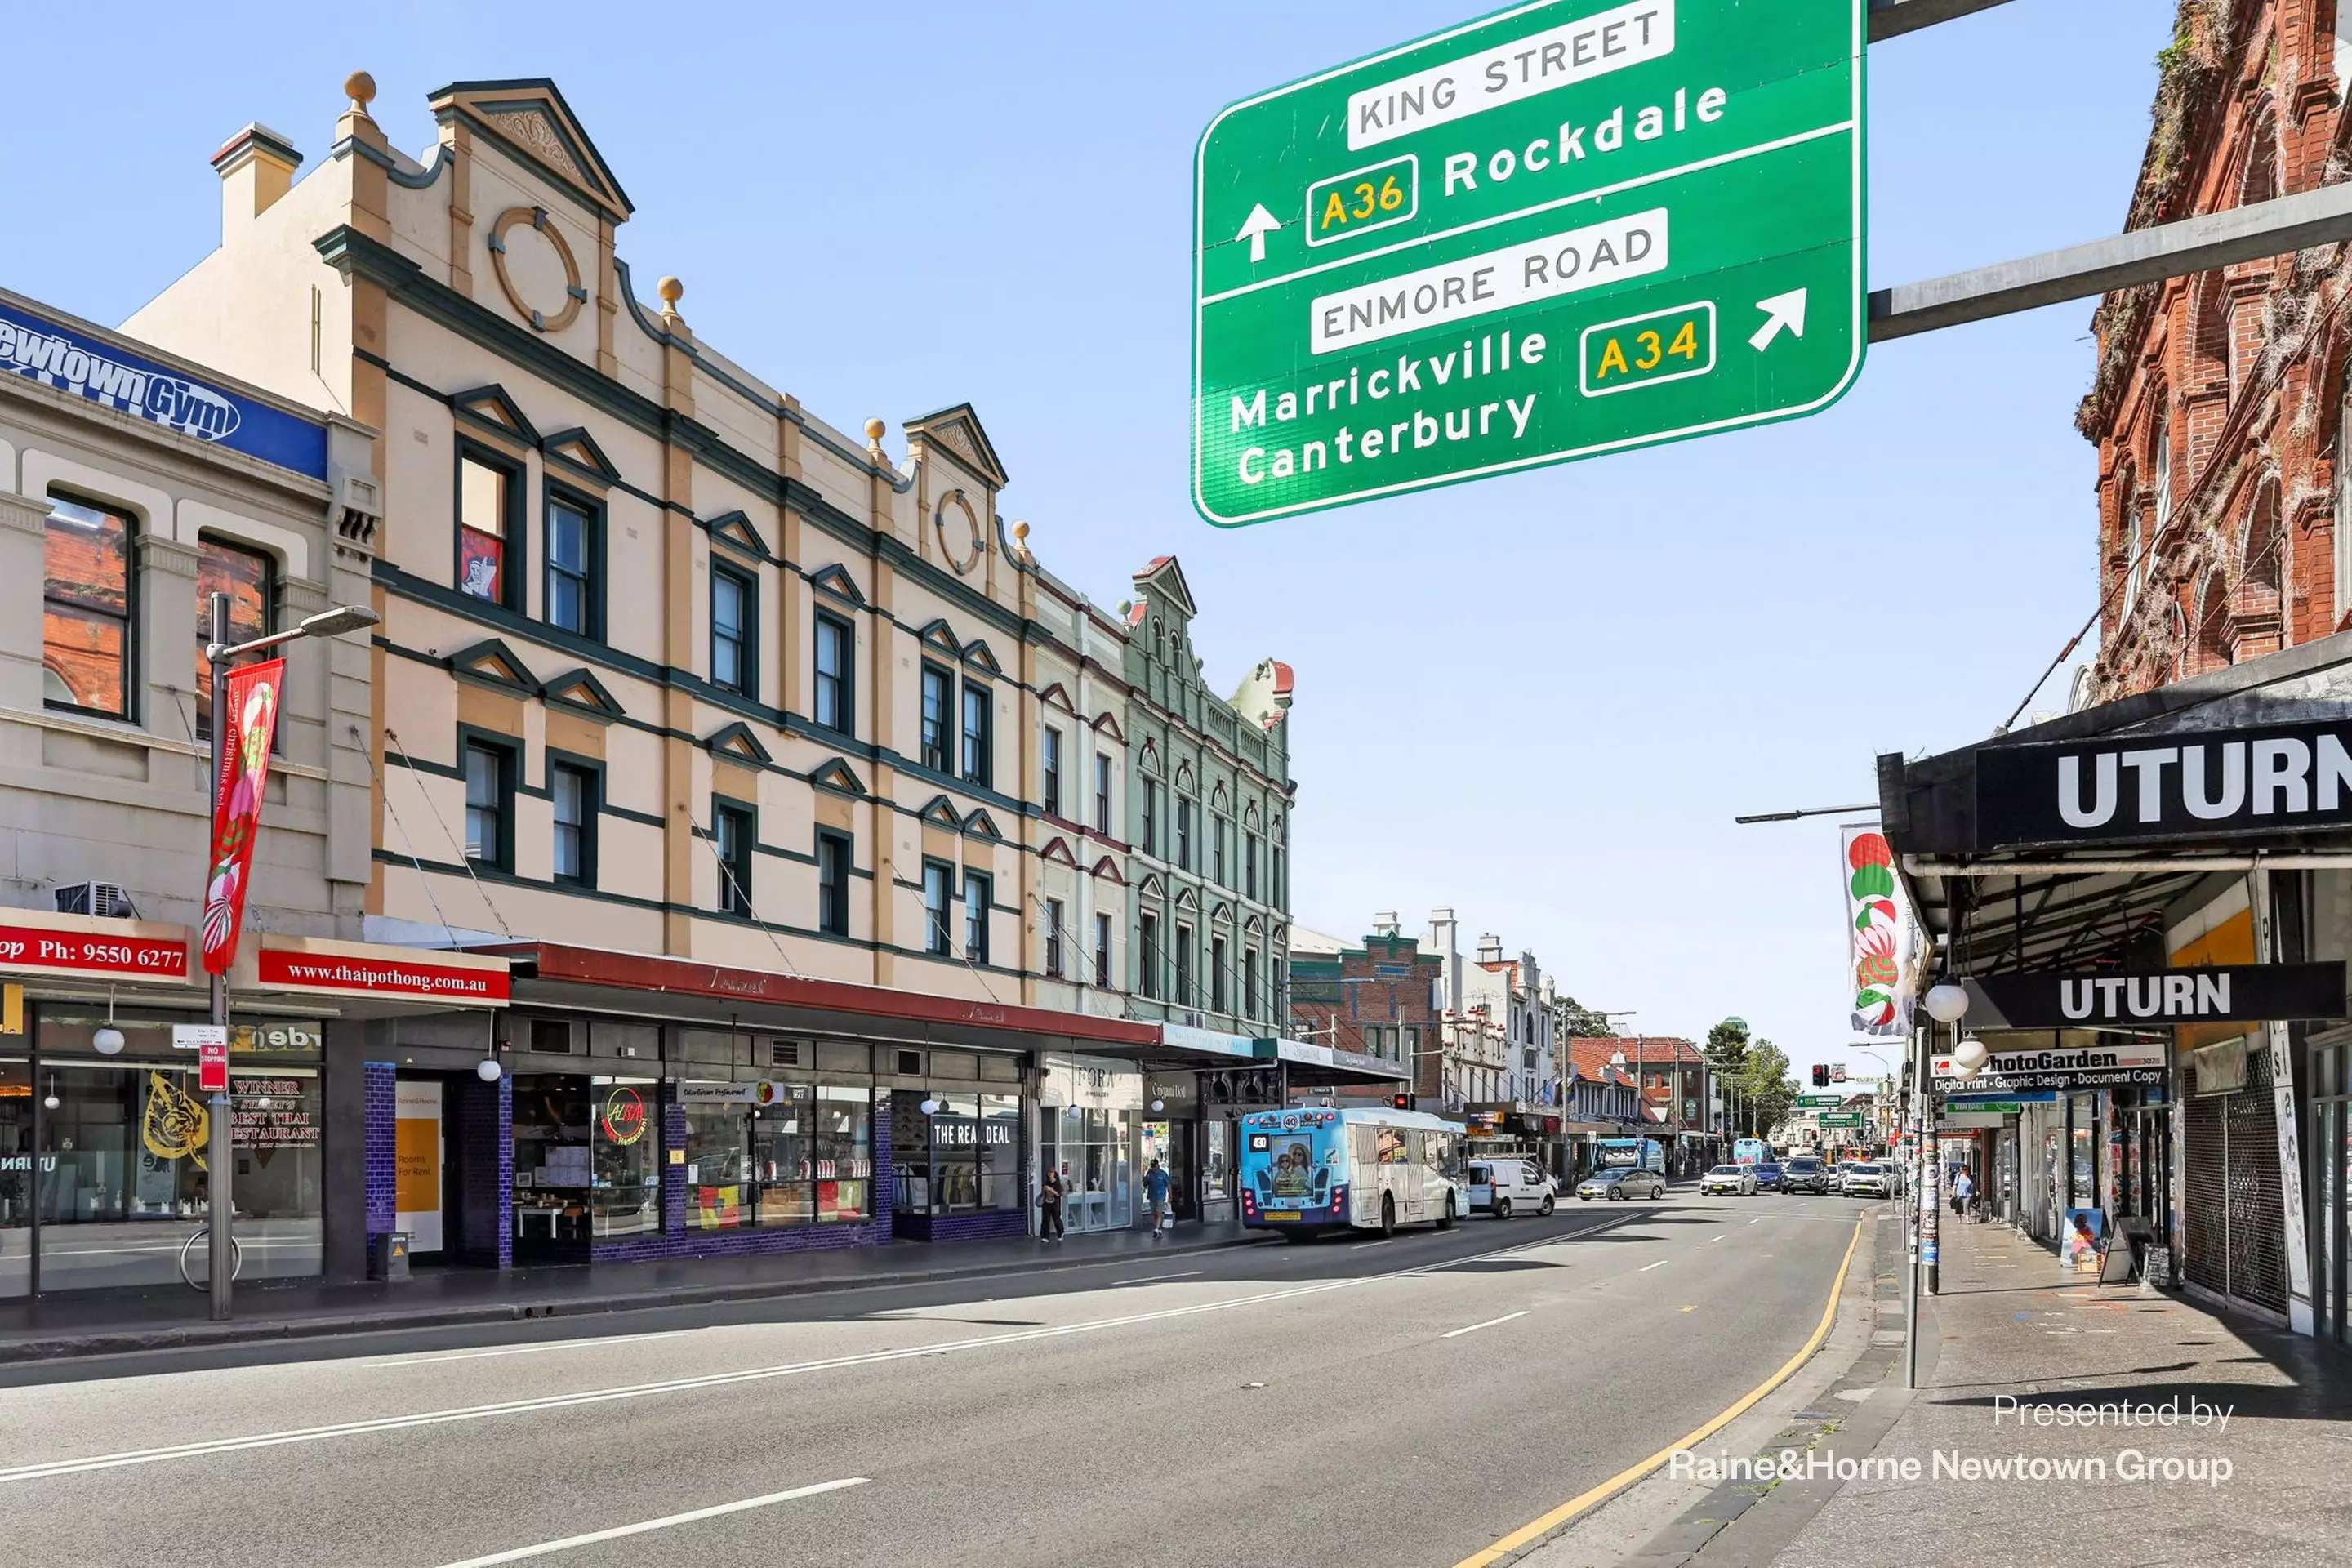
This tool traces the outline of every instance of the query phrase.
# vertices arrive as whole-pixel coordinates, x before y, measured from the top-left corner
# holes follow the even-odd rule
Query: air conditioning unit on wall
[[[58,912],[113,919],[138,919],[137,910],[122,887],[110,882],[88,881],[61,886],[54,890]]]

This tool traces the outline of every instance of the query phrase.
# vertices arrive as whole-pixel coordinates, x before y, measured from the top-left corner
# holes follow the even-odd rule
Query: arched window
[[[2278,134],[2275,117],[2266,110],[2259,119],[2249,140],[2245,164],[2241,177],[2238,204],[2242,206],[2273,199],[2279,194],[2278,165]]]
[[[2240,567],[2242,594],[2249,609],[2276,610],[2285,577],[2284,558],[2286,543],[2281,524],[2279,486],[2275,478],[2269,478],[2259,488],[2245,526]]]
[[[2110,548],[2114,556],[2110,581],[2118,615],[2131,607],[2131,585],[2140,542],[2138,473],[2128,458],[2119,465],[2109,484],[2114,508],[2114,525]]]
[[[2199,591],[2199,613],[2194,647],[2189,662],[2188,673],[2193,675],[2229,666],[2233,660],[2228,598],[2222,580],[2217,573],[2206,576]]]

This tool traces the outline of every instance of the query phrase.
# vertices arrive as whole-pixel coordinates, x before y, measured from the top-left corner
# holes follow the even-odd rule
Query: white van
[[[1472,1212],[1488,1211],[1506,1220],[1517,1213],[1533,1212],[1546,1216],[1553,1213],[1557,1187],[1536,1162],[1511,1155],[1474,1159],[1466,1163]]]

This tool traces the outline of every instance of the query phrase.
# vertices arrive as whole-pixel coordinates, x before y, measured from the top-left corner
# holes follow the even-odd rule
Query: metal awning
[[[2207,879],[2242,876],[2253,866],[2352,868],[2352,795],[2322,811],[2324,759],[2313,756],[2340,727],[2352,742],[2352,633],[2347,633],[1924,759],[1878,758],[1881,819],[1925,930],[1951,943],[1952,969],[1969,974],[2111,967],[2131,956],[2159,968],[2167,910],[2210,897]],[[2193,757],[2206,797],[2183,810],[2184,757]],[[2299,760],[2303,775],[2263,783]]]
[[[1411,1067],[1364,1054],[1311,1042],[1262,1038],[1254,1042],[1259,1060],[1285,1063],[1293,1087],[1332,1087],[1402,1083],[1410,1078]]]

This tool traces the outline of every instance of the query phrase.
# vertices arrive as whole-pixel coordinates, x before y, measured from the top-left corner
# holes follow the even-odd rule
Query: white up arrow
[[[1748,340],[1752,348],[1759,352],[1766,350],[1775,340],[1784,327],[1801,340],[1804,334],[1809,290],[1801,289],[1759,301],[1756,307],[1769,313],[1767,321]]]
[[[1253,264],[1263,262],[1265,256],[1265,235],[1279,229],[1283,225],[1261,204],[1255,205],[1235,238],[1248,240],[1251,247],[1250,258]]]

